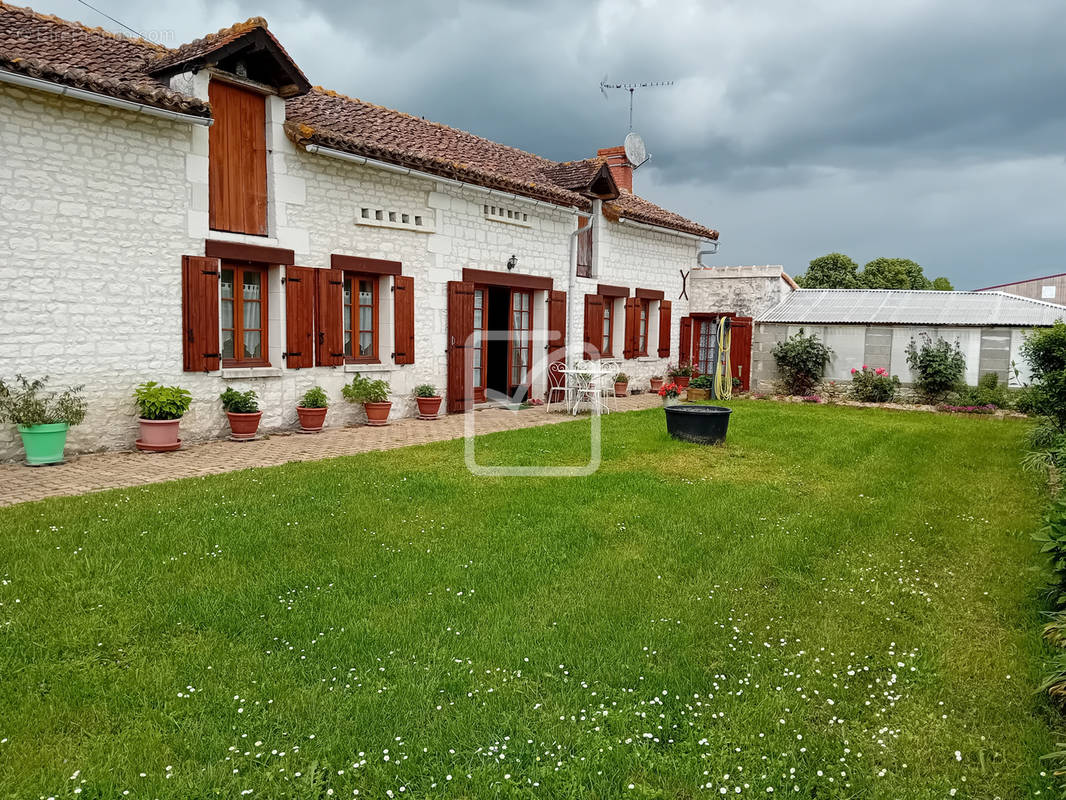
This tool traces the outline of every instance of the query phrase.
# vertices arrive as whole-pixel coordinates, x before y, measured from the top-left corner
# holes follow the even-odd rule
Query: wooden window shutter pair
[[[659,320],[658,333],[659,337],[658,354],[659,358],[669,358],[671,347],[671,324],[672,302],[665,300],[661,300],[659,307]]]
[[[637,358],[639,347],[641,299],[634,297],[625,299],[625,327],[623,357],[627,359]]]
[[[680,318],[679,335],[679,363],[683,365],[691,363],[692,330],[693,330],[692,319],[690,316],[684,316]]]
[[[599,359],[603,338],[604,298],[597,294],[585,294],[584,334],[585,356],[591,359]]]

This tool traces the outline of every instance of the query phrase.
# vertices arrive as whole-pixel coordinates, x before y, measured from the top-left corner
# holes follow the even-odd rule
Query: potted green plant
[[[321,386],[314,386],[305,392],[297,405],[297,411],[301,433],[317,433],[322,430],[328,409],[328,396]]]
[[[392,404],[388,399],[390,388],[387,381],[380,379],[369,379],[357,373],[350,384],[343,387],[342,393],[346,400],[363,405],[367,415],[367,424],[373,426],[383,426],[388,424],[388,417]]]
[[[671,365],[668,369],[668,376],[679,388],[683,390],[687,388],[694,372],[692,366],[687,362],[682,361],[677,366]]]
[[[231,439],[238,441],[247,441],[255,438],[263,412],[259,410],[256,393],[250,389],[244,392],[239,392],[231,387],[227,386],[225,391],[220,394],[220,399],[228,418],[231,430]]]
[[[147,381],[136,388],[134,398],[139,414],[140,437],[134,443],[140,451],[161,452],[177,450],[181,445],[179,434],[180,420],[189,409],[191,402],[191,392],[177,386],[163,386],[154,381]]]
[[[661,388],[663,384],[663,376],[659,375],[653,375],[650,379],[650,391],[654,393],[658,393]]]
[[[27,464],[33,466],[61,463],[64,458],[64,451],[69,428],[83,422],[88,404],[81,395],[83,386],[69,387],[61,393],[44,391],[49,377],[29,381],[19,373],[11,386],[0,380],[0,422],[8,422],[16,425],[24,446]]]
[[[614,391],[615,397],[625,397],[628,393],[629,376],[623,372],[619,372],[614,377]]]
[[[433,385],[429,384],[421,384],[415,388],[414,392],[419,411],[419,419],[435,419],[438,417],[442,399]]]
[[[714,384],[714,380],[711,375],[701,374],[691,379],[686,392],[686,398],[690,401],[709,400]]]

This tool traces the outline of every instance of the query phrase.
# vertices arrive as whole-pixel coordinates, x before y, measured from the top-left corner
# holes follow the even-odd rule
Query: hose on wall
[[[718,321],[717,341],[718,349],[714,379],[714,395],[716,399],[727,400],[731,398],[732,392],[732,380],[730,358],[731,335],[729,317],[721,317]]]

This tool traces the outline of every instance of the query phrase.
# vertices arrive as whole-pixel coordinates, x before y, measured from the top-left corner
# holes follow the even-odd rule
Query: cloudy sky
[[[798,274],[815,255],[842,250],[861,264],[878,256],[910,257],[964,289],[1066,270],[1066,4],[1060,0],[896,0],[875,4],[853,0],[706,0],[702,2],[418,0],[346,2],[342,0],[155,0],[90,0],[95,7],[170,46],[259,14],[315,84],[445,123],[562,161],[584,157],[621,142],[627,131],[627,96],[617,91],[604,100],[597,85],[606,76],[614,82],[674,80],[674,86],[637,92],[634,123],[654,158],[636,174],[637,193],[722,231],[717,264],[779,263]],[[75,0],[24,0],[40,10],[114,29],[115,25]]]

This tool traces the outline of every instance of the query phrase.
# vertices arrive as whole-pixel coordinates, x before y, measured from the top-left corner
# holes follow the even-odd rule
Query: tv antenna
[[[633,110],[634,94],[637,88],[648,88],[670,86],[674,85],[674,81],[643,82],[635,83],[610,83],[606,75],[599,85],[601,92],[607,100],[607,89],[620,89],[629,91],[629,131],[633,130]]]

